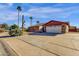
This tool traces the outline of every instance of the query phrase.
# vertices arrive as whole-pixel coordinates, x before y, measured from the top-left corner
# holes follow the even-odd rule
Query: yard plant
[[[10,25],[9,31],[9,35],[12,36],[20,36],[22,33],[18,26],[15,24],[11,26]]]

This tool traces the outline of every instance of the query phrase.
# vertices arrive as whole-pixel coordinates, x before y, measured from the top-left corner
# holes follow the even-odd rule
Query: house
[[[36,32],[43,31],[43,27],[44,23],[40,23],[35,25],[34,25],[28,28],[29,31],[32,32]]]
[[[69,23],[68,22],[64,22],[52,20],[46,23],[38,24],[34,25],[36,26],[29,27],[29,31],[36,32],[41,31],[41,32],[54,33],[64,33],[69,32]]]
[[[52,20],[43,25],[45,29],[46,32],[51,33],[64,33],[69,32],[69,23],[68,22],[64,22]]]
[[[79,28],[77,28],[77,32],[79,32]]]
[[[77,32],[77,30],[76,26],[70,26],[69,28],[69,32]]]
[[[2,24],[0,24],[0,33],[6,31],[2,28]]]

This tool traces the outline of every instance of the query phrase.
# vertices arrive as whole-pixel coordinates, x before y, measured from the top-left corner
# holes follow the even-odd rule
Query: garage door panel
[[[58,33],[61,33],[61,26],[47,26],[46,28],[46,32]]]

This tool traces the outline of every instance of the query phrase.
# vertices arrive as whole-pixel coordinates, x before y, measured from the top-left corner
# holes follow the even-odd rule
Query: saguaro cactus
[[[22,15],[22,34],[24,31],[24,26],[25,20],[24,19],[24,15]]]

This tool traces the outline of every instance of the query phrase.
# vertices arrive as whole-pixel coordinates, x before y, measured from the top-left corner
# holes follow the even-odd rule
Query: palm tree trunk
[[[30,19],[30,26],[32,26],[32,19]]]

